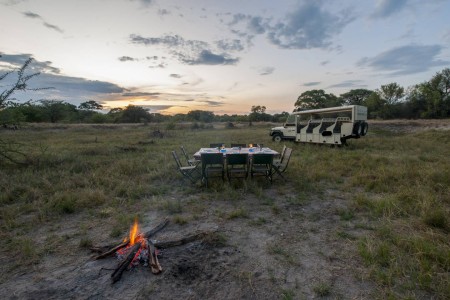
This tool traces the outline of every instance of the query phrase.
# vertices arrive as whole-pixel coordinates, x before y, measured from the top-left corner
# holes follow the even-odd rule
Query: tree
[[[13,104],[15,99],[11,98],[14,93],[20,91],[35,90],[39,90],[43,88],[37,89],[28,88],[28,81],[32,78],[39,75],[39,72],[27,75],[25,75],[25,71],[29,66],[33,59],[29,58],[22,67],[17,70],[13,70],[5,73],[5,74],[0,75],[0,81],[6,78],[15,71],[17,71],[17,76],[16,80],[12,83],[11,87],[3,91],[0,95],[0,110],[4,108]]]
[[[51,123],[55,123],[64,119],[69,121],[75,119],[77,112],[76,106],[65,102],[61,100],[41,100],[40,103],[44,114]]]
[[[353,89],[348,92],[340,95],[341,100],[343,104],[348,105],[365,105],[365,103],[367,99],[373,92],[373,91],[365,89]]]
[[[100,104],[93,100],[89,100],[89,101],[84,102],[79,105],[78,108],[78,109],[83,110],[99,110],[103,109],[103,105]]]
[[[24,117],[23,114],[12,108],[17,108],[18,106],[14,101],[15,99],[11,97],[14,93],[19,91],[36,90],[28,87],[28,81],[40,73],[34,73],[30,75],[24,75],[33,58],[29,58],[22,67],[17,70],[17,78],[10,87],[0,93],[0,117],[8,116],[8,122],[15,122]],[[26,153],[22,151],[22,144],[14,141],[6,141],[0,138],[0,158],[16,164],[29,164],[30,162]],[[0,75],[0,82],[15,71],[16,70],[13,70]],[[10,107],[11,110],[5,112],[5,108]]]
[[[337,97],[333,94],[328,94],[323,90],[311,90],[304,92],[300,95],[295,103],[296,109],[300,109],[304,110],[311,109],[315,109],[331,107],[338,106],[342,105],[342,100]]]
[[[385,101],[382,99],[378,93],[374,92],[366,99],[365,103],[367,107],[369,116],[367,117],[372,118],[382,118],[383,116],[383,110],[385,105]]]
[[[446,117],[450,116],[450,69],[448,67],[442,71],[437,73],[427,84],[429,91],[434,96],[428,100],[428,105],[430,109],[434,113],[430,114],[434,117]]]
[[[266,108],[267,107],[258,105],[256,106],[252,106],[251,109],[251,113],[265,113],[266,109]]]
[[[404,88],[394,82],[395,83],[390,83],[386,85],[382,85],[380,89],[378,90],[377,91],[381,98],[385,101],[386,101],[386,104],[391,105],[397,104],[399,101],[404,95]]]
[[[383,103],[379,111],[379,115],[383,118],[394,118],[399,117],[401,110],[401,105],[400,101],[404,96],[404,88],[397,84],[398,83],[393,82],[386,85],[382,85],[381,88],[376,91]]]
[[[215,116],[213,112],[200,110],[192,110],[194,111],[189,111],[186,116],[188,120],[193,121],[203,122],[208,123],[213,121]]]
[[[249,120],[250,122],[257,121],[270,121],[271,117],[272,116],[266,113],[265,114],[266,108],[267,107],[258,105],[256,106],[252,106],[251,108],[251,112],[249,115]]]
[[[148,111],[148,110],[144,108],[139,106],[135,106],[130,104],[122,111],[121,122],[128,123],[136,123],[147,122],[151,120],[151,116]]]

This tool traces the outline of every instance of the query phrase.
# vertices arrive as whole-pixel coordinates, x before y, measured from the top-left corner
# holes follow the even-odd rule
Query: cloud
[[[15,95],[18,101],[23,101],[31,99],[54,99],[59,98],[64,100],[69,99],[94,98],[100,95],[108,95],[121,93],[125,92],[125,89],[113,83],[102,81],[91,80],[83,78],[74,77],[61,75],[59,69],[52,66],[50,61],[41,61],[33,60],[27,69],[25,74],[40,72],[40,74],[32,78],[29,83],[29,89],[53,88],[36,91],[29,91],[26,93],[18,93]],[[27,54],[16,54],[12,55],[2,53],[0,59],[0,72],[6,69],[11,71],[11,67],[20,68],[31,55]],[[8,80],[14,80],[14,77],[7,76],[2,83],[9,84]]]
[[[109,94],[114,93],[122,93],[125,89],[115,84],[103,81],[90,80],[83,78],[74,77],[57,75],[49,74],[42,74],[39,76],[35,77],[34,81],[39,81],[39,83],[46,87],[53,87],[54,89],[62,92],[67,91],[83,91],[93,93]]]
[[[43,22],[43,25],[48,28],[52,29],[60,33],[64,33],[64,31],[62,29],[55,25],[47,23],[48,22]]]
[[[386,18],[399,12],[404,9],[407,5],[407,0],[378,0],[377,3],[375,10],[372,14],[371,17],[375,19],[380,18]]]
[[[177,106],[171,105],[139,105],[139,106],[150,110],[150,113],[156,113],[162,111],[164,111]]]
[[[43,25],[48,28],[56,31],[60,33],[64,33],[64,31],[59,27],[55,25],[51,24],[47,22],[38,14],[31,12],[27,11],[29,12],[23,12],[22,14],[26,17],[34,19],[38,19],[41,20]]]
[[[241,40],[235,39],[231,40],[220,40],[215,42],[215,43],[220,50],[225,51],[240,51],[244,50],[244,46],[242,44]]]
[[[133,43],[137,44],[150,45],[162,45],[170,47],[187,46],[187,45],[194,46],[203,46],[208,45],[204,42],[196,41],[186,41],[181,37],[177,35],[170,36],[168,35],[158,38],[146,38],[139,35],[132,34],[131,36],[130,34],[130,39]]]
[[[397,47],[383,52],[371,58],[367,57],[362,58],[357,64],[359,66],[367,66],[377,71],[382,71],[391,72],[392,75],[403,75],[424,72],[434,67],[448,65],[450,62],[442,60],[437,57],[441,52],[444,47],[440,45],[407,45],[405,46]]]
[[[165,46],[173,56],[183,63],[191,65],[227,65],[236,64],[239,60],[238,58],[234,58],[226,53],[214,53],[209,44],[203,41],[195,40],[186,40],[180,36],[176,35],[167,35],[160,37],[152,37],[148,38],[132,34],[130,37],[131,43],[140,44],[148,46]],[[230,47],[234,44],[228,44],[224,42],[218,44],[226,47]]]
[[[23,14],[27,17],[31,18],[35,18],[42,19],[41,16],[35,13],[29,12],[24,12]]]
[[[0,62],[5,62],[11,64],[13,68],[18,68],[22,67],[25,62],[30,58],[32,58],[32,54],[12,54],[14,55],[0,53],[3,56],[0,58]],[[41,62],[39,61],[33,60],[28,69],[30,71],[35,72],[39,72],[59,74],[61,70],[52,66],[51,67],[52,62],[48,61]]]
[[[442,38],[443,40],[450,44],[450,29],[447,30],[443,33]]]
[[[155,97],[161,95],[161,93],[157,92],[126,92],[121,94],[123,95],[121,96],[126,97],[146,97],[150,96],[151,97]]]
[[[324,66],[330,63],[330,61],[329,60],[325,60],[325,61],[320,62],[320,65]]]
[[[340,16],[324,10],[322,6],[323,2],[310,0],[305,2],[292,12],[286,16],[285,21],[278,22],[275,26],[272,27],[268,33],[268,37],[271,42],[281,48],[295,49],[326,48],[330,46],[332,38],[337,34],[349,23],[354,20],[349,11],[343,11]]]
[[[159,9],[158,12],[158,14],[162,16],[167,15],[169,15],[171,12],[166,9]]]
[[[274,67],[264,67],[259,70],[259,75],[269,75],[273,73],[275,69]]]
[[[294,49],[329,48],[333,37],[341,32],[344,27],[355,19],[351,10],[343,10],[337,13],[332,13],[324,9],[324,1],[306,0],[293,10],[281,19],[273,24],[271,19],[258,16],[254,16],[242,14],[235,14],[229,24],[231,32],[242,37],[246,37],[249,44],[255,35],[260,35],[265,34],[271,43],[281,48]],[[235,29],[241,24],[244,24],[244,28]]]
[[[322,82],[307,82],[302,85],[304,86],[315,86],[320,84]]]
[[[149,66],[149,68],[161,68],[161,69],[166,67],[168,64],[165,62],[162,62],[158,63],[159,64]]]
[[[153,0],[129,0],[131,1],[135,1],[139,2],[145,7],[147,7],[153,4]]]
[[[129,61],[133,61],[137,60],[137,59],[127,56],[122,56],[118,58],[119,61],[124,62]]]
[[[27,2],[29,0],[4,0],[2,4],[6,6],[13,6],[23,2]]]
[[[358,87],[367,87],[367,85],[362,83],[364,82],[361,80],[347,80],[333,85],[328,86],[328,88],[337,88],[341,87],[345,88]]]
[[[248,29],[249,29],[251,33],[258,34],[264,34],[266,31],[266,26],[265,22],[263,18],[259,16],[253,16],[255,17],[251,17],[248,23]]]
[[[170,74],[169,76],[173,78],[178,78],[176,79],[182,78],[182,75],[178,74]]]
[[[199,102],[201,102],[205,103],[209,106],[217,107],[219,106],[223,106],[224,104],[223,102],[210,100],[199,100]]]
[[[180,54],[179,56],[181,61],[187,64],[192,65],[232,65],[236,64],[239,60],[238,58],[231,58],[229,57],[225,54],[215,54],[208,50],[203,50],[195,57],[185,57],[184,55]]]

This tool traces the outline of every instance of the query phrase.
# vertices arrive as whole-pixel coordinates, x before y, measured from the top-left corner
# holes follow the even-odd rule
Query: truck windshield
[[[289,115],[285,123],[285,126],[295,126],[296,124],[295,125],[295,120],[296,116],[294,115]]]

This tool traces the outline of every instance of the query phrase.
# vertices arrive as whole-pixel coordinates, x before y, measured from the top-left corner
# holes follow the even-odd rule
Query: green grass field
[[[358,226],[367,230],[367,234],[355,237],[343,232],[337,234],[342,238],[352,240],[369,280],[375,283],[379,298],[421,298],[431,296],[437,299],[450,299],[450,134],[449,130],[432,130],[399,134],[379,127],[364,138],[350,141],[348,147],[332,148],[324,146],[285,143],[294,150],[287,173],[288,182],[274,181],[272,185],[261,180],[249,180],[243,184],[214,183],[209,189],[185,181],[177,171],[171,153],[182,145],[192,154],[201,147],[213,142],[258,142],[280,151],[283,144],[273,144],[268,134],[270,126],[259,125],[232,129],[213,129],[193,130],[176,127],[171,131],[159,126],[166,136],[162,139],[153,137],[151,132],[159,127],[150,124],[146,126],[64,126],[52,128],[29,127],[18,131],[1,131],[0,137],[3,141],[20,143],[20,149],[26,153],[30,166],[18,166],[5,161],[0,161],[0,205],[1,263],[4,268],[0,283],[7,283],[11,274],[28,272],[30,265],[39,266],[48,255],[72,253],[70,247],[63,247],[65,241],[76,248],[88,247],[94,243],[91,232],[97,228],[106,231],[105,238],[120,239],[136,216],[145,221],[146,212],[171,216],[175,223],[184,226],[204,213],[208,208],[200,202],[181,202],[182,197],[194,196],[198,199],[225,199],[232,202],[243,202],[250,194],[271,207],[272,215],[250,219],[250,209],[237,206],[231,211],[216,210],[214,214],[224,222],[232,222],[236,219],[246,220],[248,226],[266,226],[283,208],[268,194],[274,190],[281,194],[285,188],[294,191],[289,199],[291,205],[301,205],[319,197],[328,189],[350,196],[349,205],[338,212],[342,223],[358,219]],[[287,264],[297,264],[289,252],[274,246],[267,249],[268,253],[283,260]],[[327,282],[314,285],[317,296],[329,295],[331,288]],[[76,230],[65,230],[66,222],[76,223]],[[294,291],[289,290],[282,293],[294,299]]]

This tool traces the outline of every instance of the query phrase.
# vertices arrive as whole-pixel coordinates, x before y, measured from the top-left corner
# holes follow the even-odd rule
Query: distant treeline
[[[287,112],[271,115],[263,112],[259,113],[251,113],[248,115],[215,115],[212,111],[194,110],[185,114],[165,115],[158,113],[154,113],[140,106],[129,105],[124,108],[114,108],[106,113],[91,109],[84,109],[63,101],[48,100],[44,100],[37,103],[27,103],[14,106],[10,106],[0,111],[0,124],[15,124],[23,122],[75,123],[150,123],[171,122],[175,123],[182,122],[199,122],[203,123],[220,122],[243,122],[258,121],[283,122],[286,118],[288,114]]]
[[[44,100],[20,104],[10,101],[5,104],[8,97],[4,96],[3,107],[0,105],[0,124],[16,124],[22,122],[49,122],[54,123],[58,122],[75,123],[133,123],[164,122],[174,123],[179,122],[251,122],[255,121],[282,122],[286,119],[288,112],[272,115],[266,113],[266,107],[258,105],[251,107],[248,115],[216,115],[211,111],[194,110],[185,114],[167,115],[152,112],[142,107],[131,105],[124,108],[113,108],[107,113],[102,112],[102,105],[92,100],[81,103],[78,107],[62,100]],[[353,89],[338,96],[327,93],[323,90],[310,90],[302,93],[294,104],[292,108],[310,109],[331,107],[345,105],[363,105],[368,107],[369,118],[385,119],[402,118],[412,119],[425,118],[450,118],[450,69],[447,68],[435,74],[430,80],[405,89],[396,83],[386,84],[375,90],[359,89]]]

